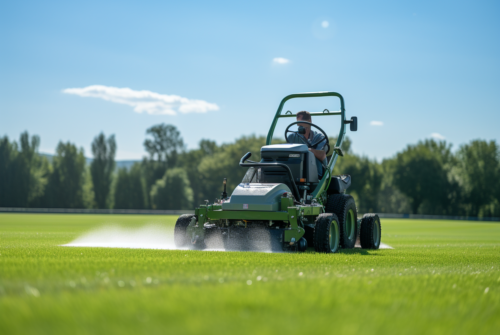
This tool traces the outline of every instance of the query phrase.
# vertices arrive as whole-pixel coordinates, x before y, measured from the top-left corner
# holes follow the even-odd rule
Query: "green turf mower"
[[[361,219],[357,219],[357,210],[354,198],[345,192],[351,183],[351,177],[347,175],[333,175],[333,170],[338,157],[344,155],[341,148],[348,123],[351,131],[357,131],[357,117],[346,120],[343,96],[334,92],[317,92],[288,95],[281,101],[267,136],[266,145],[261,148],[261,161],[257,162],[249,160],[251,153],[246,153],[241,159],[238,165],[248,169],[241,183],[237,186],[229,197],[226,192],[226,180],[224,180],[221,199],[212,204],[207,203],[198,207],[193,214],[180,216],[175,225],[174,238],[176,246],[180,248],[242,250],[287,251],[303,251],[312,246],[317,252],[334,253],[341,249],[354,248],[358,240],[361,247],[367,249],[378,249],[381,241],[381,224],[377,214],[365,214]],[[311,116],[341,116],[340,131],[327,165],[323,167],[323,177],[318,177],[317,165],[322,163],[307,149],[317,143],[298,144],[294,143],[270,144],[279,118],[296,118],[296,114],[289,111],[282,113],[284,104],[293,98],[336,97],[340,99],[340,112],[331,112],[327,109],[318,113],[311,113]],[[291,131],[291,127],[300,123],[307,123],[323,134],[326,140],[325,151],[330,152],[329,136],[318,126],[308,121],[291,122],[285,130],[285,139],[289,142],[289,133],[304,133],[304,128],[299,126],[299,131]]]

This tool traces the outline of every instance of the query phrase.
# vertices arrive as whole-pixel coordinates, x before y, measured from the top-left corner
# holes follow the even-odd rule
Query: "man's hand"
[[[309,151],[313,153],[318,160],[323,161],[325,158],[326,160],[326,152],[323,150],[318,150],[310,148],[309,147]]]

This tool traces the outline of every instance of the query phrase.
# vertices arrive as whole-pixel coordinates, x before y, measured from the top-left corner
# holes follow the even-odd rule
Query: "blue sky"
[[[90,143],[98,133],[115,134],[118,146],[117,159],[139,159],[145,154],[142,145],[147,127],[163,122],[173,124],[179,128],[188,148],[195,148],[201,138],[213,139],[219,143],[230,142],[244,134],[266,135],[281,98],[290,93],[317,91],[335,91],[344,95],[348,117],[359,116],[359,131],[350,135],[356,152],[378,159],[392,156],[407,145],[432,136],[443,138],[457,146],[473,139],[500,140],[500,1],[324,1],[178,2],[156,1],[42,1],[4,1],[0,6],[0,134],[16,140],[24,129],[41,137],[41,152],[53,153],[59,140],[72,142],[85,148],[86,156],[91,157]],[[331,121],[315,120],[321,126]],[[311,105],[311,111],[318,111],[319,106]]]

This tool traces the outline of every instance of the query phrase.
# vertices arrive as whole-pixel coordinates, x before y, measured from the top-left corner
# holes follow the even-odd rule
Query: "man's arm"
[[[322,162],[326,159],[326,154],[325,150],[323,150],[326,144],[326,140],[324,136],[322,135],[321,134],[320,139],[322,139],[315,147],[319,149],[317,149],[309,148],[309,152],[310,151],[314,154],[316,158]],[[318,140],[316,136],[314,140]]]
[[[310,148],[309,147],[309,151],[311,151],[315,156],[315,157],[321,161],[324,161],[322,160],[326,159],[326,152],[323,150],[318,150]]]

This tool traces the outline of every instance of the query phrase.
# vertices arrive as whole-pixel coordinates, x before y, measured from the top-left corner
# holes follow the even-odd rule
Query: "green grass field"
[[[270,254],[264,253],[60,247],[86,231],[110,223],[131,227],[154,223],[173,228],[176,216],[0,214],[0,334],[254,334],[298,333],[303,334],[500,334],[500,223],[382,219],[383,241],[396,249],[371,251],[355,249],[331,255],[310,252],[301,254]]]

